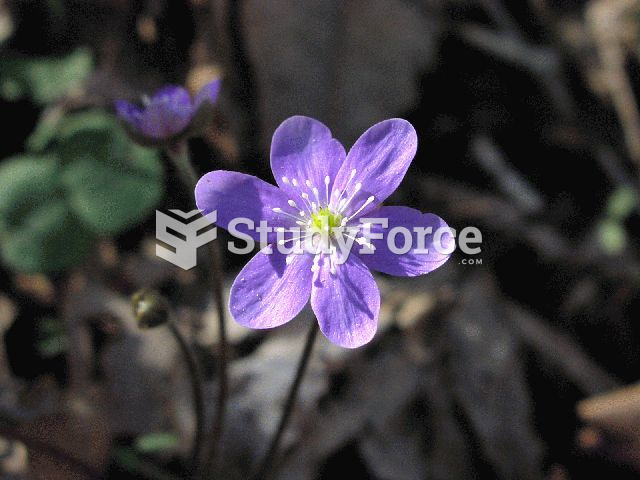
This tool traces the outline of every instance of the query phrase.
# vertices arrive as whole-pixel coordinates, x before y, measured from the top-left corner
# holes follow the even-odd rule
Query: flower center
[[[300,181],[295,178],[282,177],[282,182],[299,191],[299,200],[289,199],[287,203],[291,210],[285,210],[286,207],[273,207],[272,211],[295,221],[296,225],[302,230],[302,236],[278,240],[279,245],[311,239],[315,247],[321,247],[323,251],[314,253],[314,259],[311,271],[316,272],[319,268],[319,260],[324,256],[328,261],[331,274],[335,274],[337,266],[347,260],[344,252],[338,252],[339,241],[337,235],[350,239],[354,242],[374,250],[373,246],[362,234],[358,227],[352,227],[347,231],[339,231],[345,228],[352,219],[357,218],[360,213],[375,200],[375,196],[369,196],[363,201],[356,197],[362,186],[360,181],[351,186],[357,172],[353,168],[345,185],[340,189],[334,190],[330,196],[330,188],[331,180],[329,176],[324,176],[324,197],[318,187],[308,179]],[[285,227],[277,227],[275,231],[286,232]],[[294,259],[290,254],[287,258],[287,264]]]
[[[328,207],[325,207],[311,214],[311,225],[315,228],[321,231],[327,232],[328,235],[331,235],[333,229],[341,226],[342,216],[340,213],[335,213],[331,211]]]

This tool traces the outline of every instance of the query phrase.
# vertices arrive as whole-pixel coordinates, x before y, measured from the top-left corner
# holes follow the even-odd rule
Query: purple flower
[[[117,100],[115,104],[117,114],[135,140],[144,145],[170,144],[187,137],[200,127],[210,118],[212,109],[219,93],[221,80],[217,79],[205,85],[198,93],[193,100],[184,87],[176,86],[166,86],[156,92],[152,97],[143,99],[142,105],[133,104],[124,100]]]
[[[195,189],[196,205],[206,214],[217,209],[217,224],[226,229],[234,218],[247,218],[256,223],[266,221],[275,231],[268,236],[269,246],[255,255],[238,275],[231,289],[229,310],[240,325],[258,329],[276,327],[294,318],[310,300],[322,332],[332,342],[347,348],[359,347],[371,340],[376,331],[380,304],[380,293],[370,270],[401,276],[416,276],[430,272],[447,261],[454,239],[445,222],[434,214],[425,214],[408,207],[379,206],[400,184],[416,152],[417,136],[411,124],[401,119],[390,119],[374,125],[359,138],[347,154],[325,125],[311,118],[296,116],[285,120],[274,133],[271,149],[271,165],[278,187],[246,174],[228,171],[214,171],[202,176]],[[372,226],[370,231],[380,233],[399,226],[410,229],[414,248],[418,245],[413,227],[432,227],[433,232],[440,228],[447,229],[441,240],[441,254],[434,247],[434,234],[425,237],[428,254],[416,253],[416,247],[401,255],[392,252],[385,238],[368,241],[361,236],[362,218],[388,218],[388,228]],[[302,236],[322,231],[330,253],[283,254],[275,247],[289,241],[278,240],[277,230],[301,226]],[[348,257],[342,259],[336,249],[338,227],[354,227],[357,243]],[[259,233],[238,224],[237,230],[259,240]],[[362,244],[374,254],[359,253]]]

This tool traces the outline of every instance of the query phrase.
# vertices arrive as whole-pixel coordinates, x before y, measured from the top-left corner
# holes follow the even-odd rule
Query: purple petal
[[[361,191],[355,194],[344,212],[350,215],[354,213],[367,201],[369,196],[373,196],[375,200],[362,210],[361,214],[371,210],[394,192],[402,180],[416,152],[417,146],[417,135],[412,125],[404,119],[390,119],[373,125],[359,138],[348,153],[345,161],[339,171],[334,190],[345,191],[343,198],[349,198],[355,190],[357,184],[361,183]],[[353,170],[357,171],[352,179]]]
[[[194,112],[189,93],[184,88],[175,86],[169,86],[161,89],[151,98],[145,106],[142,112],[142,116],[138,127],[143,134],[154,139],[167,139],[183,131],[188,125],[192,117]]]
[[[304,307],[308,302],[311,291],[312,274],[311,269],[313,257],[307,254],[299,255],[291,255],[292,260],[290,264],[286,263],[286,256],[277,251],[274,247],[270,246],[257,253],[247,264],[238,275],[231,288],[229,307],[234,320],[244,326],[256,329],[272,328],[283,324],[294,318]],[[265,251],[272,251],[272,254],[266,254]]]
[[[392,275],[413,277],[431,272],[445,263],[452,253],[439,253],[434,244],[435,233],[441,228],[444,232],[440,238],[438,247],[444,252],[453,251],[454,238],[451,231],[445,222],[439,217],[430,213],[424,214],[417,210],[408,207],[390,206],[383,206],[367,214],[366,218],[388,218],[388,228],[384,229],[379,225],[372,224],[371,233],[382,233],[385,238],[372,240],[375,249],[373,254],[358,254],[359,258],[371,269]],[[407,253],[399,254],[392,252],[388,245],[388,233],[395,227],[404,227],[411,232],[411,242],[412,247]],[[424,249],[429,253],[420,253],[415,251],[420,246],[417,241],[418,235],[413,229],[415,227],[432,228],[432,233],[425,235]],[[405,244],[405,237],[400,233],[395,236],[395,245],[401,249]]]
[[[119,117],[133,128],[133,129],[138,130],[139,128],[143,113],[142,109],[138,106],[124,100],[119,100],[115,102],[116,113]]]
[[[345,263],[336,267],[336,274],[331,274],[327,257],[323,257],[319,263],[320,268],[314,276],[311,297],[311,303],[313,310],[316,315],[322,332],[330,341],[340,346],[348,348],[355,348],[363,345],[370,341],[376,332],[380,305],[380,296],[378,288],[370,271],[356,255],[351,255]]]
[[[295,116],[287,119],[277,128],[273,135],[271,147],[271,167],[277,183],[284,190],[297,199],[301,196],[302,192],[306,192],[313,201],[315,197],[312,187],[317,189],[320,201],[325,202],[338,173],[339,168],[346,156],[344,149],[340,143],[332,137],[330,130],[322,123],[309,117]],[[325,179],[328,175],[330,179],[329,189],[326,188]],[[293,186],[294,179],[298,187]],[[307,186],[307,180],[313,187]],[[288,184],[283,178],[288,179]]]
[[[267,221],[270,227],[289,227],[295,224],[293,220],[284,215],[274,212],[272,208],[283,208],[286,212],[287,206],[287,196],[282,190],[253,176],[236,172],[219,170],[205,174],[198,182],[195,189],[196,206],[206,215],[217,209],[217,219],[216,224],[228,230],[229,223],[236,218],[243,218],[251,220],[255,223],[254,229],[250,229],[244,224],[240,224],[235,228],[241,232],[251,235],[254,239],[259,240],[259,233],[255,230],[258,226],[260,221]],[[275,233],[271,233],[268,238],[271,242],[275,237]]]
[[[196,111],[203,103],[215,104],[220,91],[221,81],[220,79],[216,79],[206,84],[200,89],[196,95],[194,103]]]

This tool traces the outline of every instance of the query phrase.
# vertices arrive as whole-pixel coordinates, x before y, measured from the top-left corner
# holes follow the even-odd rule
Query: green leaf
[[[26,141],[26,149],[32,152],[43,152],[49,145],[57,133],[61,122],[63,118],[63,108],[56,108],[52,110],[45,109],[43,113],[40,117],[36,126],[29,136]]]
[[[81,87],[88,77],[92,69],[92,59],[89,50],[84,48],[79,48],[65,56],[58,58],[47,57],[39,58],[7,58],[0,61],[0,95],[6,99],[12,101],[28,96],[37,103],[42,105],[50,103]]]
[[[145,217],[161,199],[163,192],[163,169],[156,151],[140,147],[132,143],[112,117],[102,118],[98,115],[84,116],[84,121],[71,121],[61,131],[60,155],[64,163],[62,179],[72,211],[93,231],[99,234],[116,234],[134,225]]]
[[[179,443],[179,438],[176,434],[164,432],[159,432],[157,433],[152,433],[139,436],[135,442],[135,449],[142,453],[150,453],[172,449],[177,447]]]
[[[622,220],[626,219],[636,207],[638,203],[638,198],[636,192],[632,188],[626,187],[622,187],[615,190],[609,198],[607,206],[607,212],[609,216],[615,219]]]
[[[601,246],[606,253],[613,255],[621,253],[627,245],[627,233],[622,224],[615,220],[607,219],[600,224],[598,233]]]
[[[90,249],[94,238],[68,210],[66,201],[61,198],[50,198],[45,202],[31,208],[28,212],[24,213],[21,223],[2,233],[1,252],[3,261],[10,266],[20,271],[33,272],[48,272],[64,270],[80,262]]]
[[[65,117],[59,126],[57,134],[58,138],[63,141],[68,139],[74,135],[82,132],[91,131],[109,131],[117,134],[124,135],[119,126],[119,124],[115,118],[101,110],[94,109],[81,112]]]
[[[3,160],[0,166],[0,231],[9,229],[22,223],[23,218],[32,208],[45,202],[56,195],[59,186],[57,173],[59,166],[59,161],[55,155],[23,155]]]
[[[113,451],[112,457],[114,462],[129,472],[137,475],[137,478],[160,480],[178,480],[178,478],[166,472],[160,467],[142,457],[141,455],[131,448],[125,447],[116,447]]]
[[[151,212],[163,193],[163,168],[156,151],[140,147],[131,142],[115,119],[101,111],[87,111],[57,120],[33,141],[39,149],[49,147],[48,155],[26,155],[6,160],[0,166],[0,254],[4,262],[17,270],[45,272],[63,270],[77,264],[90,249],[96,235],[116,234],[136,224]]]
[[[59,183],[59,162],[56,156],[52,155],[41,156],[26,155],[5,160],[0,166],[0,253],[4,262],[19,271],[37,272],[62,270],[77,263],[89,249],[92,237],[82,225],[70,214]]]

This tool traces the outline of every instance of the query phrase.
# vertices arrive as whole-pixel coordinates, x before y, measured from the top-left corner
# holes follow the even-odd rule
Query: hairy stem
[[[225,310],[223,287],[223,274],[221,264],[222,263],[220,250],[217,242],[207,242],[210,269],[207,273],[217,310],[219,335],[218,342],[218,370],[219,392],[211,435],[210,451],[208,455],[204,471],[212,471],[215,467],[220,440],[223,431],[228,387],[227,366],[227,348]],[[187,143],[184,142],[167,152],[183,182],[192,196],[198,179],[197,174],[190,160]]]
[[[186,340],[173,321],[169,323],[169,327],[172,334],[175,338],[180,348],[186,362],[191,383],[192,391],[192,397],[196,422],[196,427],[190,460],[190,464],[192,471],[197,471],[199,467],[200,454],[203,445],[205,428],[205,417],[203,395],[202,382],[200,373],[196,359]]]
[[[254,480],[267,480],[273,472],[273,468],[277,457],[280,444],[284,433],[286,429],[294,408],[301,383],[307,368],[318,329],[317,322],[313,321],[309,330],[303,352],[300,358],[293,382],[290,388],[286,401],[280,422],[262,463],[254,476]]]

